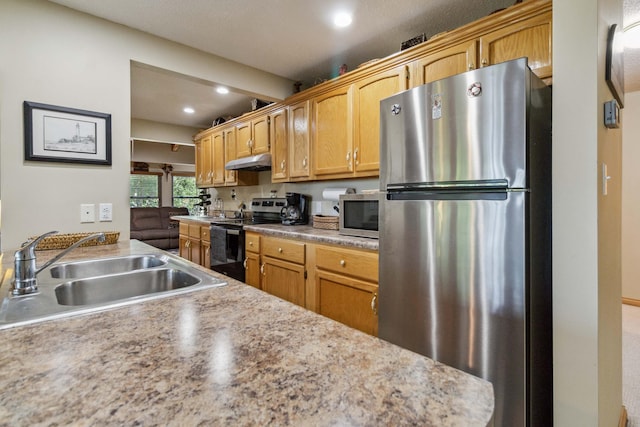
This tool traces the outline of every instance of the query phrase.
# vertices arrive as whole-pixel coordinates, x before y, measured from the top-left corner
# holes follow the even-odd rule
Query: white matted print
[[[111,115],[108,114],[24,101],[25,150],[25,160],[55,162],[81,163],[105,165],[111,165]]]

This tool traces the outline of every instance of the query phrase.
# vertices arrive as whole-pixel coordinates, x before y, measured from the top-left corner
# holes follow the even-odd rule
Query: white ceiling
[[[284,77],[303,82],[303,88],[312,86],[316,80],[335,76],[340,65],[345,62],[351,70],[369,60],[386,56],[399,50],[402,42],[422,33],[428,37],[460,26],[484,16],[497,9],[511,6],[515,0],[487,0],[479,1],[457,0],[183,0],[49,0],[56,3]],[[197,127],[210,127],[213,119],[220,116],[234,116],[250,110],[250,98],[241,94],[218,95],[214,90],[216,83],[202,81],[142,65],[132,67],[132,117]],[[625,52],[625,91],[640,90],[640,52]],[[349,28],[335,29],[331,22],[332,13],[340,10],[351,11],[354,16],[353,23]],[[640,0],[624,0],[625,25],[640,18]],[[181,113],[185,103],[193,106],[197,113],[189,117]]]

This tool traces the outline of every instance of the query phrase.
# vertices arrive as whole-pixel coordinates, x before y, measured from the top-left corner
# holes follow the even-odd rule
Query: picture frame
[[[111,115],[109,114],[27,101],[23,102],[24,115],[25,161],[36,161],[72,163],[98,165],[112,165],[111,138]]]
[[[620,108],[624,108],[624,69],[623,54],[622,35],[616,23],[609,27],[607,41],[605,79],[607,84],[618,103]]]

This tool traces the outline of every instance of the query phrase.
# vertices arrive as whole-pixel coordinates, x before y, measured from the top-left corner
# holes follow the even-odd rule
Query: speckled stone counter
[[[247,231],[252,231],[267,235],[324,243],[333,244],[369,250],[378,250],[378,239],[366,238],[342,235],[335,230],[329,230],[314,228],[310,225],[295,225],[269,224],[258,224],[256,225],[245,225],[243,228]],[[211,223],[212,217],[194,216],[176,216],[172,219],[180,220],[184,220],[206,224]]]
[[[493,406],[493,391],[489,383],[345,326],[233,280],[229,280],[229,286],[198,291],[96,313],[0,330],[0,425],[376,425],[483,426],[490,423]],[[75,258],[120,255],[152,251],[149,246],[134,241],[101,247],[80,249]],[[7,273],[12,257],[11,253],[3,255],[3,274]]]

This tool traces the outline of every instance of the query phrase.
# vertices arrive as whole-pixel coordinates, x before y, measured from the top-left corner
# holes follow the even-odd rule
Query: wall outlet
[[[90,223],[95,222],[95,204],[81,204],[81,206],[80,219],[81,223]]]
[[[112,204],[110,203],[100,203],[99,206],[99,221],[112,221]]]

